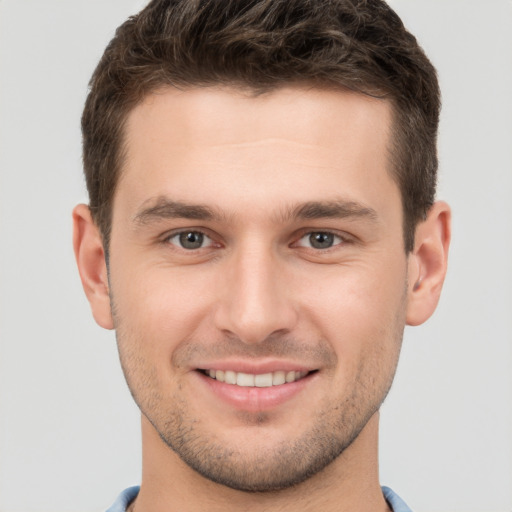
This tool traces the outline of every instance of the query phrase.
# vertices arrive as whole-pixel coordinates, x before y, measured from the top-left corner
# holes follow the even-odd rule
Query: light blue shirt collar
[[[140,488],[139,486],[134,486],[126,489],[119,495],[116,501],[106,512],[125,512],[130,503],[136,498]],[[393,512],[412,512],[402,499],[388,487],[383,486],[382,491],[385,498]]]

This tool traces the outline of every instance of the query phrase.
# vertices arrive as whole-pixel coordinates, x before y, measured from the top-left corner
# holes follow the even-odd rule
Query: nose
[[[222,282],[219,286],[220,291],[220,297],[215,314],[216,327],[228,335],[235,336],[241,341],[248,344],[261,342],[273,335],[286,334],[293,330],[298,318],[297,311],[292,299],[292,277],[285,267],[286,263],[279,261],[279,256],[273,254],[271,249],[265,249],[258,247],[237,251],[226,264],[227,270],[221,278]]]

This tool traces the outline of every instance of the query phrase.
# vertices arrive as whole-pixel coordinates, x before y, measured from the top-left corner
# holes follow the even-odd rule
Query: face
[[[388,103],[348,92],[287,88],[253,98],[237,90],[208,88],[183,91],[167,89],[152,95],[130,113],[126,129],[126,159],[113,204],[109,286],[121,362],[132,393],[146,419],[168,446],[196,471],[214,481],[241,490],[281,489],[302,481],[329,465],[353,442],[378,409],[390,387],[397,363],[405,319],[408,259],[404,251],[400,193],[387,168],[391,112]]]

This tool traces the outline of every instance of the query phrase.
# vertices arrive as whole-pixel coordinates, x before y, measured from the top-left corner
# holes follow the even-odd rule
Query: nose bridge
[[[271,335],[280,331],[284,333],[291,330],[296,320],[295,310],[286,286],[282,265],[279,257],[270,245],[249,241],[241,244],[233,253],[228,264],[229,268],[226,280],[223,284],[223,293],[216,312],[216,320],[218,328],[235,336],[245,343],[255,343],[263,341]]]

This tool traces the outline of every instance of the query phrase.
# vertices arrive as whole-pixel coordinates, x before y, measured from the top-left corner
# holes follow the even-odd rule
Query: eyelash
[[[298,239],[289,246],[292,247],[301,247],[318,252],[323,252],[331,250],[339,246],[354,242],[351,238],[344,234],[344,235],[328,230],[310,230],[303,231]],[[188,229],[172,233],[166,236],[162,242],[173,245],[180,249],[190,252],[196,251],[214,246],[221,247],[221,244],[215,242],[213,238],[207,234],[204,230],[198,229]],[[199,247],[183,247],[184,238],[189,235],[199,235]],[[315,243],[313,237],[317,235],[317,242],[321,244],[323,240],[318,236],[322,236],[332,240],[332,244],[327,247],[315,247],[311,245]],[[309,245],[303,245],[301,242],[306,239],[309,239]],[[206,238],[209,242],[207,246],[202,246]],[[195,240],[188,240],[193,244]],[[174,238],[177,242],[172,242]]]
[[[319,252],[322,251],[327,251],[333,249],[338,246],[346,244],[351,241],[347,237],[337,233],[331,231],[325,230],[316,230],[312,231],[308,231],[302,234],[298,241],[293,244],[299,247],[304,247],[308,249],[312,249]],[[332,244],[327,247],[312,247],[313,242],[315,235],[318,239],[315,241],[321,244],[322,240],[318,237],[320,236],[324,237],[328,239],[332,239]],[[306,239],[308,239],[310,243],[309,245],[302,245],[300,242]]]
[[[174,245],[179,248],[188,251],[193,251],[203,249],[215,245],[214,239],[207,234],[203,231],[198,229],[187,229],[189,230],[184,230],[173,233],[165,237],[164,242]],[[187,248],[183,246],[181,237],[185,237],[189,235],[199,235],[201,242],[201,247]],[[203,239],[208,239],[210,243],[206,246],[202,246]],[[171,241],[174,239],[176,239],[176,244]],[[190,242],[193,243],[193,241]]]

